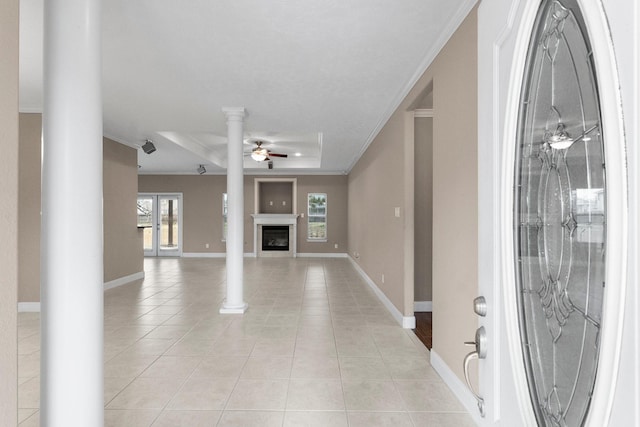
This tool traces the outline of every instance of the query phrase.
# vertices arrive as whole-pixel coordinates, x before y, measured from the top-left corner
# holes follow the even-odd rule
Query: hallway
[[[225,259],[147,258],[145,263],[146,278],[105,292],[105,425],[122,427],[155,426],[395,426],[474,426],[473,422],[429,364],[428,352],[411,330],[404,330],[396,323],[347,259],[298,258],[294,259],[245,258],[245,297],[250,307],[245,315],[219,315],[218,311],[225,294]],[[39,399],[39,314],[21,313],[19,319],[19,408],[20,426],[37,426]]]

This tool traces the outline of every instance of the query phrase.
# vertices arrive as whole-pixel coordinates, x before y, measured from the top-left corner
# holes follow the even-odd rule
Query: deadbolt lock
[[[485,317],[487,313],[487,306],[486,299],[482,296],[478,296],[480,297],[475,298],[473,302],[474,311],[478,316]]]

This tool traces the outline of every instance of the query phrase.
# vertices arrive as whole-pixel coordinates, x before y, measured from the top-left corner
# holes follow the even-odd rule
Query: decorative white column
[[[41,321],[41,425],[51,427],[69,427],[104,426],[103,379],[103,301],[102,132],[101,57],[101,0],[46,0],[44,4],[44,66],[42,172]]]
[[[244,225],[244,195],[243,154],[243,120],[246,112],[243,107],[237,108],[222,108],[227,118],[228,134],[227,194],[227,228],[226,251],[227,286],[227,296],[220,309],[220,313],[227,314],[241,314],[245,312],[248,306],[243,299]]]

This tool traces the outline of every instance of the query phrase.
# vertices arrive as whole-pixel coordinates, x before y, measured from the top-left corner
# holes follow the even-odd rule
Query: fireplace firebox
[[[289,251],[289,225],[279,226],[262,225],[262,251]]]

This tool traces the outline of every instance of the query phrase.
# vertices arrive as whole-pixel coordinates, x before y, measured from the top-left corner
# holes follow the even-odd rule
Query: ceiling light
[[[197,169],[197,172],[201,175],[205,173],[206,171],[205,167],[201,163]]]
[[[156,148],[151,140],[147,139],[145,142],[145,144],[141,147],[146,154],[150,154],[157,150],[156,149]]]
[[[259,147],[256,148],[251,151],[251,156],[253,160],[260,162],[265,160],[268,156],[268,152],[265,148]]]
[[[297,152],[293,155],[297,157],[299,157],[303,155],[299,152]]]

